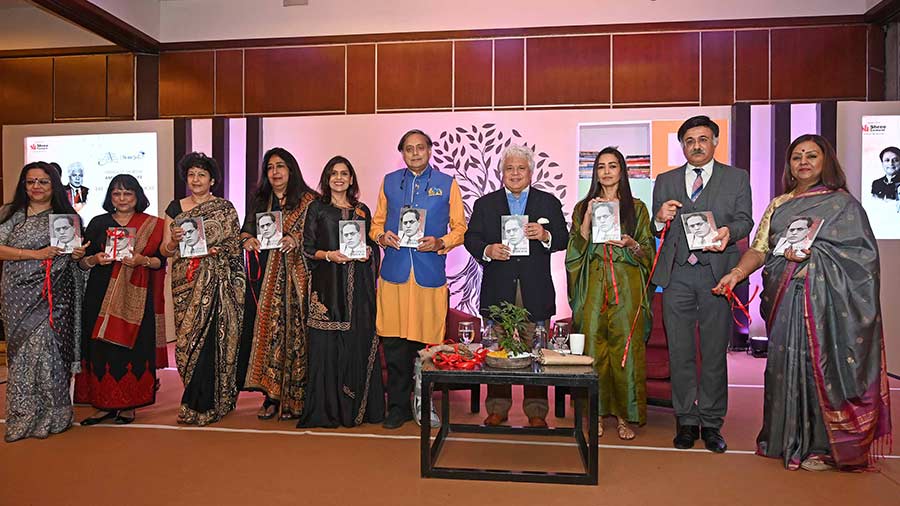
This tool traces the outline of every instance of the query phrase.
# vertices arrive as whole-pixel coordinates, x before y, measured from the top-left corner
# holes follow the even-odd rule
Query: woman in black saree
[[[309,308],[307,322],[309,337],[307,400],[298,427],[350,427],[365,423],[380,423],[384,418],[384,394],[375,325],[375,281],[379,250],[367,239],[371,221],[370,209],[358,200],[359,187],[354,169],[346,158],[337,155],[327,162],[322,174],[319,187],[323,198],[310,204],[304,234],[303,249],[310,266]],[[350,258],[356,251],[361,251],[364,258]]]
[[[161,251],[166,257],[174,257],[171,273],[172,292],[176,326],[176,362],[185,387],[178,416],[178,423],[205,425],[218,421],[235,407],[237,395],[236,369],[246,283],[238,237],[239,225],[237,213],[228,200],[214,196],[210,191],[218,176],[218,166],[214,160],[201,153],[188,153],[179,163],[179,170],[191,193],[188,197],[172,201],[166,209],[165,234]],[[205,232],[205,245],[209,253],[204,256],[182,256],[179,245],[183,238],[188,246],[183,248],[186,253],[195,249],[202,249],[202,237],[198,234],[201,229]]]
[[[764,288],[761,304],[769,335],[763,425],[757,440],[757,454],[782,459],[786,469],[826,470],[831,469],[856,470],[869,468],[875,458],[889,450],[891,426],[879,293],[879,253],[864,209],[846,190],[846,179],[830,143],[819,135],[802,135],[789,146],[784,181],[786,192],[772,200],[761,220],[755,240],[735,268],[721,279],[714,292],[724,294],[762,265]],[[808,249],[787,248],[781,256],[774,248],[793,224],[809,218],[822,223],[818,234]]]

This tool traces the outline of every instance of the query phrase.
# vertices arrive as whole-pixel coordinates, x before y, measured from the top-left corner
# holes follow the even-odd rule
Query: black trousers
[[[418,351],[425,347],[424,343],[409,340],[397,337],[382,337],[382,341],[388,373],[387,380],[388,414],[398,412],[405,416],[412,416],[411,396],[414,386],[414,361],[418,359]]]

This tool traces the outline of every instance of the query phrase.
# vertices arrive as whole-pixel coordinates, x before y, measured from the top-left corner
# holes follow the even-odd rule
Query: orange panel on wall
[[[455,43],[455,66],[454,83],[455,89],[454,102],[456,107],[492,106],[492,84],[493,44],[492,40],[478,40],[476,41],[460,41]]]
[[[88,56],[59,57],[54,60],[54,118],[68,119],[79,118],[102,118],[107,116],[106,102],[107,98],[107,59],[105,55],[92,55]]]
[[[699,32],[691,33],[672,33],[621,35],[613,36],[613,99],[614,103],[699,102],[699,43]]]
[[[160,55],[159,64],[159,115],[166,116],[212,115],[214,111],[214,51],[194,51],[188,52],[164,53]]]
[[[107,116],[114,118],[133,118],[135,106],[134,101],[134,56],[130,54],[116,54],[107,56]]]
[[[701,32],[701,105],[731,105],[734,100],[734,32],[730,31],[720,32]]]
[[[867,94],[867,26],[848,26],[778,29],[772,30],[771,72],[772,100],[797,99],[845,98],[865,98]]]
[[[524,39],[499,39],[494,42],[494,106],[519,106],[524,105],[524,88],[525,84],[524,71]]]
[[[317,47],[258,49],[245,51],[245,110],[247,114],[328,111],[344,111],[345,46],[322,46]]]
[[[375,112],[375,45],[370,43],[365,45],[347,45],[347,114],[367,114]]]
[[[0,118],[0,124],[46,123],[53,121],[53,58],[42,58],[0,59]]]
[[[527,105],[606,104],[610,99],[610,36],[594,36],[532,38],[528,39],[526,45],[527,73]]]
[[[735,37],[735,52],[736,56],[735,67],[735,95],[736,101],[767,101],[769,97],[769,30],[755,30],[753,31],[737,31]]]
[[[215,82],[215,114],[239,114],[243,112],[243,50],[228,50],[224,51],[216,51]]]
[[[403,43],[381,44],[377,45],[377,106],[379,110],[388,109],[446,108],[452,107],[452,42]]]

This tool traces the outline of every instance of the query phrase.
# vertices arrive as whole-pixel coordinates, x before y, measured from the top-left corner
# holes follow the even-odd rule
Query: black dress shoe
[[[727,449],[727,445],[724,439],[720,434],[719,429],[713,428],[703,428],[701,431],[701,436],[705,444],[706,449],[715,453],[724,453]]]
[[[118,411],[112,410],[101,416],[97,417],[96,416],[87,418],[81,421],[80,424],[82,426],[89,426],[98,424],[104,421],[116,418],[118,415]]]
[[[674,447],[678,449],[688,449],[693,448],[695,441],[700,437],[700,428],[696,425],[679,425],[676,436],[673,440]]]
[[[382,425],[383,428],[390,429],[396,429],[402,427],[407,421],[411,421],[413,418],[411,413],[405,414],[399,411],[393,411],[389,412]]]
[[[115,424],[122,425],[126,425],[131,423],[135,420],[135,416],[134,415],[130,416],[126,416],[120,414],[120,415],[116,416],[114,422]]]

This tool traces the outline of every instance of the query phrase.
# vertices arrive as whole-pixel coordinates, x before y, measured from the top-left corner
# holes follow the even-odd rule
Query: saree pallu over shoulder
[[[795,216],[812,216],[825,219],[812,247],[809,260],[799,265],[787,261],[784,257],[768,255],[764,273],[766,280],[763,303],[768,326],[781,321],[780,308],[788,287],[802,269],[806,268],[802,309],[785,316],[789,319],[802,318],[811,357],[813,377],[833,459],[838,467],[849,470],[869,468],[875,458],[891,450],[890,400],[886,371],[883,331],[880,307],[880,276],[878,247],[861,204],[845,191],[815,188],[780,205],[772,214],[770,242],[777,241],[778,231],[784,231]]]
[[[302,414],[305,394],[307,370],[306,295],[308,287],[308,267],[301,248],[296,248],[290,252],[282,254],[276,250],[271,250],[259,296],[257,314],[246,380],[245,389],[262,391],[271,399],[280,401],[281,416],[298,417]],[[308,192],[303,195],[297,208],[289,211],[283,211],[284,233],[289,234],[299,243],[302,239],[309,204],[315,200],[315,194]]]
[[[240,252],[238,216],[231,203],[221,198],[215,198],[178,215],[176,221],[186,218],[203,218],[208,248],[218,248],[218,254],[200,258],[191,281],[187,275],[190,263],[197,260],[182,258],[177,253],[172,268],[172,288],[176,326],[176,360],[179,372],[187,389],[191,383],[202,353],[212,353],[213,357],[205,357],[213,364],[214,378],[200,378],[213,384],[213,408],[199,411],[186,404],[182,404],[179,419],[186,423],[206,424],[216,421],[233,409],[237,399],[236,369],[239,341],[243,315],[243,301],[247,283]],[[208,340],[215,341],[205,348]]]

